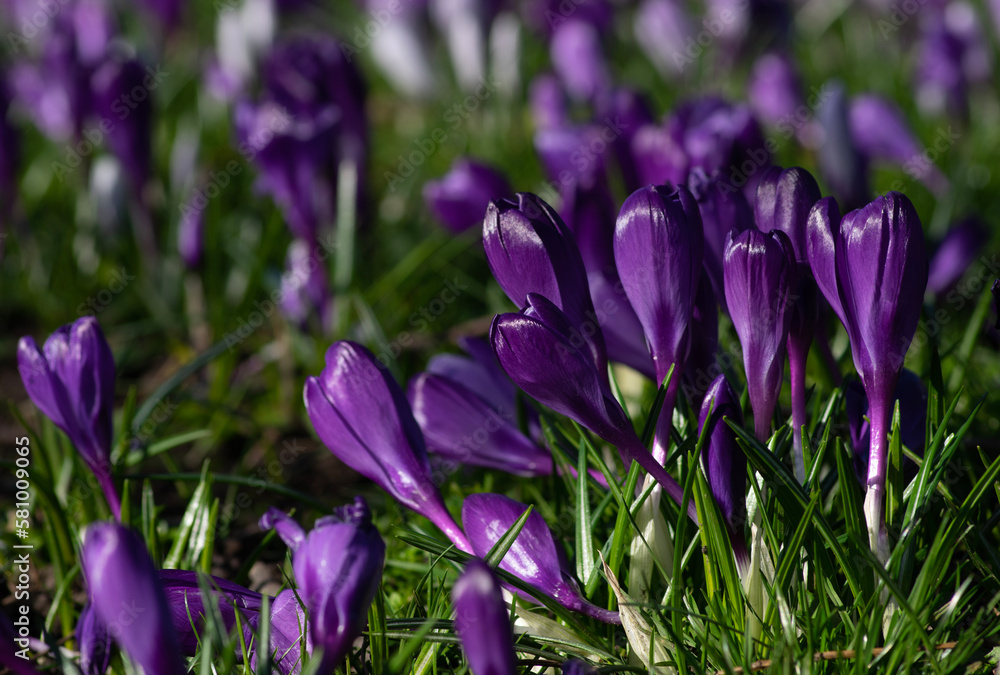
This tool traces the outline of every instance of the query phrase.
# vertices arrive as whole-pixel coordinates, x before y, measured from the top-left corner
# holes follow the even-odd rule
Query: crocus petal
[[[186,671],[179,642],[173,627],[172,616],[155,568],[143,543],[134,533],[118,523],[94,523],[87,528],[81,555],[81,561],[90,599],[97,617],[102,621],[121,648],[147,675],[183,675]]]
[[[819,289],[845,327],[846,323],[837,284],[835,235],[839,232],[841,217],[839,208],[834,197],[826,197],[819,200],[810,211],[807,220],[806,231],[806,252],[811,271]]]
[[[786,344],[792,307],[791,294],[795,289],[796,275],[794,256],[790,240],[780,229],[765,233],[751,228],[734,239],[731,233],[725,256],[725,291],[732,319],[743,349],[744,363],[750,398],[755,416],[755,429],[759,440],[766,441],[772,415],[781,388]]]
[[[672,364],[682,364],[688,352],[688,326],[702,266],[704,238],[701,220],[696,202],[684,186],[671,190],[665,187],[650,186],[633,193],[625,202],[618,217],[614,242],[616,264],[631,305],[642,324],[656,369],[657,381],[662,381]]]
[[[306,533],[296,521],[276,507],[270,507],[260,519],[260,527],[264,530],[274,529],[285,544],[294,554],[305,540]]]
[[[424,372],[411,381],[408,394],[415,418],[422,429],[429,450],[448,459],[465,464],[495,469],[522,476],[548,475],[552,470],[552,457],[521,433],[516,426],[517,416],[515,408],[494,409],[474,392],[450,379]]]
[[[319,376],[307,378],[304,393],[306,409],[321,440],[345,464],[376,483],[403,505],[434,520],[445,510],[439,493],[430,479],[430,468],[422,435],[401,389],[388,372],[382,369],[370,351],[348,340],[332,344],[326,354],[326,366]]]
[[[591,100],[604,94],[610,87],[611,80],[601,43],[599,30],[587,21],[573,18],[560,23],[551,37],[550,50],[553,67],[571,96],[581,100]]]
[[[551,532],[540,514],[532,512],[518,536],[498,566],[551,597],[564,606],[605,622],[619,623],[618,614],[593,606],[581,597],[578,586],[561,561]],[[497,542],[527,510],[527,506],[505,496],[496,494],[471,494],[464,500],[462,516],[463,524],[470,537],[474,553],[483,558]]]
[[[797,262],[807,261],[806,244],[807,219],[811,208],[820,198],[820,192],[815,180],[806,170],[796,167],[782,170],[778,167],[770,167],[763,175],[758,185],[754,207],[755,222],[758,229],[765,232],[777,229],[785,233],[791,241]]]
[[[71,437],[76,430],[75,417],[70,411],[69,399],[61,380],[52,371],[45,357],[31,336],[21,337],[18,346],[18,370],[25,388],[32,401],[50,420]]]
[[[784,54],[770,53],[759,58],[754,65],[748,85],[748,99],[755,112],[762,120],[771,125],[777,125],[783,121],[787,122],[795,118],[797,109],[803,104],[803,99],[799,75],[791,58]]]
[[[455,629],[460,638],[469,668],[473,675],[512,675],[516,672],[511,623],[500,585],[491,569],[483,561],[474,559],[467,564],[465,570],[453,587],[452,596],[456,614]]]

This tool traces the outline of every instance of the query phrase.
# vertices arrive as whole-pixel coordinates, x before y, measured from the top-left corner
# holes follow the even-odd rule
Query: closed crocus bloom
[[[640,184],[678,184],[684,181],[689,171],[689,162],[681,141],[674,136],[665,126],[658,124],[647,124],[636,131],[631,143],[631,153],[636,175]]]
[[[202,638],[206,613],[218,611],[226,630],[230,632],[237,626],[237,611],[240,616],[240,623],[243,627],[248,646],[259,623],[259,616],[263,600],[262,595],[239,585],[217,577],[205,575],[216,608],[206,610],[204,597],[199,585],[199,573],[185,570],[165,569],[159,571],[159,579],[169,608],[174,630],[178,637],[182,653],[187,656],[195,656]]]
[[[755,223],[761,231],[782,230],[791,240],[797,266],[797,288],[793,291],[794,301],[788,336],[788,349],[790,370],[795,474],[801,483],[805,481],[802,429],[806,422],[806,397],[805,378],[806,362],[818,318],[818,292],[807,262],[807,223],[810,211],[820,197],[820,191],[814,179],[806,170],[796,167],[783,170],[773,166],[765,172],[758,185],[755,203]]]
[[[724,375],[720,375],[712,383],[706,392],[699,415],[699,436],[707,432],[708,440],[702,454],[702,464],[710,489],[727,525],[737,562],[744,571],[750,562],[742,530],[746,520],[745,505],[747,466],[746,457],[737,440],[736,434],[723,418],[727,418],[739,425],[744,424],[739,398],[726,380]]]
[[[851,101],[849,112],[850,134],[858,149],[869,159],[902,165],[908,174],[916,177],[934,193],[941,194],[948,186],[948,181],[935,165],[924,156],[925,149],[915,136],[899,107],[888,99],[870,94],[857,97]],[[955,139],[951,130],[942,128],[937,139],[952,145]]]
[[[18,368],[26,391],[35,404],[54,424],[65,432],[99,482],[115,517],[120,518],[120,502],[113,484],[110,461],[115,372],[113,356],[95,317],[84,317],[71,324],[62,326],[46,340],[43,351],[39,350],[32,337],[22,337],[18,345]]]
[[[429,373],[422,373],[412,380],[408,388],[408,397],[416,420],[420,426],[430,451],[447,459],[464,464],[495,469],[522,476],[548,475],[553,471],[552,459],[548,452],[531,441],[517,427],[517,413],[514,407],[494,409],[482,398],[466,387],[447,378]]]
[[[319,246],[302,239],[297,239],[290,244],[286,257],[286,268],[280,282],[281,294],[278,305],[284,317],[304,331],[316,326],[324,334],[330,330],[333,317],[333,302],[323,261],[327,256],[321,251]]]
[[[604,130],[599,126],[592,124],[580,124],[537,130],[533,138],[534,146],[549,179],[561,186],[560,193],[565,194],[569,188],[578,185],[588,189],[607,184],[606,168],[608,153],[582,153],[581,149],[596,147],[606,142],[600,137]]]
[[[372,523],[367,504],[359,496],[353,505],[339,509],[332,515],[319,519],[312,530],[306,533],[284,513],[272,507],[260,521],[261,529],[275,528],[292,551],[292,562],[298,597],[304,602],[309,621],[309,633],[313,648],[323,649],[322,663],[316,672],[332,672],[336,663],[343,659],[354,640],[363,630],[369,609],[381,580],[385,556],[385,544]]]
[[[146,675],[183,675],[186,671],[179,642],[173,627],[170,611],[154,565],[142,541],[130,530],[117,523],[100,522],[90,525],[86,530],[81,555],[81,563],[90,600],[97,618],[105,624],[119,646]]]
[[[730,233],[724,258],[725,290],[731,318],[742,345],[745,371],[754,416],[756,436],[762,443],[766,443],[783,376],[786,342],[792,310],[797,275],[791,242],[780,229],[765,233],[751,228],[735,237]]]
[[[947,112],[964,119],[968,114],[968,86],[962,66],[964,45],[959,37],[951,32],[941,17],[936,17],[934,21],[927,22],[923,28],[918,49],[918,58],[914,81],[917,92],[917,101],[922,111],[932,115],[938,115]]]
[[[448,173],[439,180],[426,183],[423,189],[424,202],[437,220],[452,232],[459,233],[482,223],[484,213],[491,200],[504,198],[513,193],[504,176],[492,167],[468,158],[460,158],[452,166]]]
[[[839,81],[825,83],[823,88],[827,93],[826,99],[817,110],[817,118],[822,131],[823,143],[819,146],[818,161],[822,176],[846,208],[855,208],[865,204],[870,193],[868,182],[868,163],[866,157],[858,148],[853,137],[849,109],[849,102],[844,85]]]
[[[520,313],[498,315],[491,326],[490,338],[501,367],[522,390],[547,407],[574,420],[616,446],[626,467],[633,460],[638,462],[679,505],[683,500],[683,490],[643,446],[620,404],[614,397],[606,380],[602,378],[589,351],[582,347],[586,343],[560,309],[541,295],[529,294],[527,308]],[[693,504],[689,504],[688,514],[696,521]]]
[[[614,253],[624,289],[642,325],[654,364],[657,385],[663,383],[672,366],[675,370],[670,381],[659,417],[653,455],[660,463],[665,460],[674,406],[689,348],[689,327],[702,268],[704,238],[698,206],[686,187],[649,186],[633,193],[624,203],[617,219],[614,243]]]
[[[796,111],[804,103],[798,73],[791,58],[784,54],[770,53],[759,58],[754,65],[748,85],[748,98],[751,106],[758,117],[774,127],[782,122],[789,123],[795,118]]]
[[[753,226],[753,212],[742,191],[734,190],[720,181],[717,175],[709,176],[703,169],[694,169],[687,178],[690,191],[697,203],[703,226],[705,242],[704,249],[704,267],[715,296],[723,311],[728,314],[725,298],[723,275],[723,261],[727,235],[731,232],[738,234]]]
[[[581,100],[593,100],[605,94],[610,87],[611,79],[601,44],[599,31],[595,26],[584,20],[573,18],[562,22],[556,27],[551,39],[550,52],[553,67],[569,94],[574,98]]]
[[[526,306],[528,293],[535,293],[546,297],[564,312],[584,338],[599,369],[606,380],[606,355],[604,341],[588,289],[587,274],[575,239],[558,214],[543,200],[529,193],[518,193],[516,202],[505,200],[491,202],[487,210],[483,228],[484,249],[493,275],[506,294],[519,309]]]
[[[353,342],[339,340],[326,351],[326,366],[320,375],[307,378],[304,393],[306,409],[320,439],[346,465],[373,481],[404,506],[425,517],[437,526],[462,550],[469,551],[467,540],[446,509],[439,492],[432,480],[424,439],[403,392],[388,372],[383,369],[369,350]]]
[[[988,240],[988,232],[979,219],[973,217],[961,221],[952,226],[938,246],[930,262],[927,286],[928,291],[939,296],[947,294],[959,281],[975,260],[982,248]]]
[[[863,208],[844,215],[835,239],[836,276],[841,306],[851,344],[853,359],[869,400],[872,432],[867,481],[868,491],[865,505],[872,547],[881,554],[887,554],[884,526],[884,506],[882,498],[884,489],[889,428],[892,412],[892,396],[909,346],[918,324],[928,272],[928,265],[922,226],[912,203],[901,193],[890,192]]]
[[[135,190],[140,193],[150,177],[151,163],[152,116],[153,108],[151,85],[153,81],[152,72],[135,59],[120,61],[109,59],[93,75],[92,82],[95,112],[103,118],[117,120],[108,133],[108,144],[125,169]],[[123,119],[122,114],[126,98],[130,103],[127,114]],[[134,91],[144,91],[144,96],[135,96]]]
[[[584,599],[577,584],[559,554],[551,532],[540,514],[536,511],[530,514],[523,528],[498,566],[566,607],[607,623],[620,623],[619,613],[596,607]],[[526,506],[501,494],[470,494],[463,503],[462,518],[464,527],[469,533],[474,553],[483,558],[497,542],[527,510]]]
[[[688,329],[702,265],[704,238],[701,219],[695,199],[685,187],[649,186],[632,194],[624,203],[618,216],[614,241],[614,253],[621,280],[631,304],[642,324],[656,369],[656,380],[661,383],[672,365],[681,370],[688,351]],[[672,384],[676,387],[679,377]]]
[[[459,636],[470,672],[474,675],[512,675],[516,672],[512,630],[508,610],[502,594],[501,587],[492,570],[482,560],[474,559],[467,564],[464,571],[453,587],[452,596],[455,612],[455,629]]]

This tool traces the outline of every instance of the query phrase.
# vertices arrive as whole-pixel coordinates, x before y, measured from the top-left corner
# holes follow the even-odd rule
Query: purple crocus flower
[[[736,236],[729,234],[724,259],[725,291],[732,320],[743,349],[744,364],[750,399],[753,410],[756,436],[762,443],[766,443],[782,380],[786,344],[797,280],[796,265],[791,242],[781,230],[775,230],[766,233],[752,228]]]
[[[489,201],[505,198],[513,193],[507,181],[501,173],[490,166],[468,158],[460,158],[452,166],[448,173],[439,180],[426,183],[423,189],[424,202],[437,220],[452,232],[459,233],[482,223]]]
[[[702,269],[704,235],[697,203],[686,187],[650,186],[634,192],[624,203],[617,220],[614,243],[614,253],[625,292],[643,327],[655,369],[656,383],[663,383],[671,367],[675,368],[658,420],[657,440],[653,453],[657,461],[664,462],[674,406],[689,348],[689,327]]]
[[[607,183],[606,170],[609,153],[609,146],[604,136],[607,128],[594,123],[570,125],[553,128],[545,128],[537,130],[533,138],[535,149],[549,179],[560,187],[560,193],[564,195],[571,186],[579,185],[585,188],[593,188]]]
[[[543,74],[535,77],[530,84],[528,98],[535,130],[557,129],[568,125],[569,117],[567,100],[562,86],[557,78],[551,74]]]
[[[547,407],[574,420],[617,447],[626,467],[633,460],[638,462],[679,505],[683,499],[683,490],[643,446],[620,404],[615,398],[582,337],[562,311],[546,298],[532,293],[528,295],[526,308],[522,312],[498,315],[491,326],[490,337],[494,350],[503,369],[521,389]],[[694,521],[698,520],[692,503],[687,511]]]
[[[732,189],[720,180],[717,175],[709,176],[701,169],[694,169],[688,177],[688,186],[698,205],[703,227],[705,241],[704,252],[704,268],[715,295],[723,310],[728,315],[728,308],[725,301],[723,262],[727,235],[731,232],[737,235],[753,226],[753,213],[742,191]]]
[[[474,391],[450,379],[430,373],[422,373],[409,383],[408,396],[414,416],[424,435],[428,450],[454,462],[494,469],[521,476],[549,475],[553,469],[552,455],[528,438],[517,428],[517,413],[514,407],[494,408]]]
[[[723,418],[727,418],[739,425],[743,424],[742,411],[738,397],[723,375],[719,375],[712,383],[706,392],[699,415],[699,436],[707,432],[708,440],[702,454],[702,464],[710,489],[726,523],[737,562],[745,570],[750,563],[742,530],[746,520],[745,504],[747,459],[737,440],[736,434]]]
[[[900,108],[894,102],[879,96],[870,94],[856,97],[852,100],[849,111],[850,133],[855,145],[870,160],[885,161],[902,165],[905,172],[921,181],[935,194],[941,194],[948,186],[948,181],[940,171],[926,156],[925,149],[915,137]],[[949,144],[954,143],[953,131],[942,128],[934,141]]]
[[[924,112],[934,115],[940,114],[946,111],[964,120],[968,115],[968,84],[966,80],[962,62],[965,45],[959,37],[949,30],[942,16],[937,16],[935,20],[926,22],[923,28],[918,49],[918,58],[914,81],[917,92],[917,100],[920,107]]]
[[[240,152],[255,161],[260,172],[256,185],[260,192],[270,195],[280,207],[291,230],[300,238],[313,241],[319,228],[332,224],[336,209],[337,179],[340,164],[345,161],[352,162],[360,175],[364,175],[367,158],[367,123],[364,109],[365,89],[359,73],[343,54],[338,43],[333,39],[310,37],[287,42],[275,46],[262,69],[263,92],[257,104],[245,100],[234,109]]]
[[[748,85],[748,97],[750,105],[759,118],[768,124],[775,126],[788,123],[795,118],[796,112],[803,103],[801,84],[797,70],[791,58],[784,53],[769,53],[759,58],[754,65]]]
[[[671,134],[664,126],[655,124],[646,124],[636,131],[631,143],[631,154],[639,184],[681,184],[689,173],[689,163],[682,142]]]
[[[557,213],[543,200],[529,193],[518,193],[516,202],[504,200],[491,202],[487,210],[483,231],[484,247],[489,265],[497,282],[518,308],[525,307],[528,293],[537,293],[549,299],[567,315],[588,346],[602,376],[606,380],[606,351],[599,317],[595,314],[588,288],[587,273],[574,237]]]
[[[653,123],[653,117],[648,102],[638,91],[625,87],[618,87],[599,105],[597,117],[604,121],[604,140],[611,136],[610,144],[616,158],[624,187],[628,191],[634,191],[645,185],[639,179],[632,152],[633,140],[640,129]],[[594,150],[600,149],[600,145],[595,145]]]
[[[113,484],[110,459],[114,394],[115,368],[111,351],[95,318],[88,316],[61,327],[47,339],[41,352],[31,336],[22,337],[18,345],[18,367],[24,387],[32,401],[54,424],[65,432],[97,479],[116,519],[120,519],[120,501]]]
[[[872,548],[881,554],[887,552],[883,501],[889,428],[892,412],[892,399],[907,350],[918,324],[928,272],[928,266],[922,225],[912,204],[902,193],[890,192],[863,208],[846,214],[839,223],[826,220],[819,203],[810,217],[809,259],[819,281],[821,274],[826,277],[819,285],[825,297],[841,318],[850,338],[853,358],[870,403],[869,417],[872,429],[867,478],[868,491],[865,506]]]
[[[173,628],[170,610],[153,563],[143,543],[136,534],[118,523],[101,522],[90,525],[86,530],[81,555],[81,563],[93,611],[124,652],[147,675],[183,675],[186,670],[177,636]]]
[[[795,474],[801,483],[805,481],[805,471],[802,434],[806,419],[806,399],[805,378],[806,362],[817,324],[819,303],[818,291],[809,268],[806,249],[807,221],[811,208],[820,198],[819,186],[806,170],[796,167],[783,170],[772,166],[764,174],[758,186],[755,204],[755,222],[760,231],[782,230],[791,242],[797,267],[797,285],[787,340],[790,372]]]
[[[471,551],[467,540],[446,509],[437,487],[433,482],[424,439],[401,388],[367,349],[353,342],[339,340],[326,351],[326,366],[320,375],[306,378],[304,396],[307,412],[321,440],[346,465],[373,481],[404,506],[425,517],[441,529],[461,550]]]
[[[607,623],[620,623],[619,613],[602,609],[585,600],[565,561],[565,556],[560,556],[551,532],[540,514],[532,512],[521,531],[498,566],[557,601],[560,605]],[[501,494],[471,494],[464,500],[462,515],[463,524],[470,537],[474,553],[483,558],[497,542],[527,510],[527,506]]]
[[[481,560],[473,559],[466,566],[464,571],[453,587],[452,596],[455,612],[455,629],[459,636],[470,672],[474,675],[512,675],[516,672],[512,630],[509,615],[498,580],[488,565]]]
[[[95,113],[112,124],[107,137],[108,145],[121,162],[130,178],[134,190],[140,194],[149,178],[151,169],[152,103],[153,89],[157,83],[154,71],[145,67],[135,59],[121,61],[109,59],[93,74],[91,82]]]
[[[319,519],[312,530],[306,533],[287,515],[272,507],[260,521],[261,528],[266,530],[274,527],[291,551],[298,597],[304,602],[309,618],[309,633],[313,648],[322,648],[322,663],[316,672],[332,672],[336,664],[345,656],[354,640],[363,630],[368,611],[380,583],[385,557],[385,543],[371,522],[370,511],[362,498],[357,497],[354,504],[337,510],[334,515]]]
[[[575,99],[592,101],[606,95],[611,86],[611,79],[602,47],[599,30],[591,23],[582,19],[572,18],[557,26],[551,38],[550,47],[551,60],[555,71],[562,81],[568,93]]]
[[[930,262],[927,286],[928,291],[940,297],[948,293],[959,281],[975,260],[983,246],[987,243],[989,236],[987,230],[978,218],[971,217],[954,224],[939,244]]]

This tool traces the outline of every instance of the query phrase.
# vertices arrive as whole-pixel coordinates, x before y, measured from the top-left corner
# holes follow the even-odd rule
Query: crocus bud
[[[91,525],[86,529],[81,555],[81,563],[93,611],[128,657],[147,675],[183,675],[186,671],[179,642],[173,628],[171,614],[154,565],[142,541],[131,531],[117,523],[100,522]]]
[[[930,262],[927,286],[928,291],[938,296],[946,295],[959,281],[968,270],[989,238],[988,232],[977,218],[969,218],[953,225],[938,246]]]
[[[873,437],[869,464],[868,485],[884,485],[886,437],[891,419],[891,399],[909,346],[918,324],[928,273],[928,266],[922,225],[912,204],[902,193],[890,192],[862,209],[846,214],[842,220],[836,242],[836,264],[838,288],[851,344],[853,357],[870,402]]]
[[[22,337],[18,345],[18,368],[27,393],[34,403],[54,424],[65,432],[99,482],[115,517],[120,518],[120,502],[113,484],[110,461],[114,394],[115,368],[111,351],[95,318],[88,316],[61,327],[46,340],[43,354],[30,336]]]
[[[498,566],[570,609],[607,623],[620,623],[618,613],[599,608],[586,601],[572,575],[559,556],[552,534],[541,515],[534,511],[528,518],[522,530]],[[483,558],[497,542],[527,510],[526,506],[501,494],[470,494],[463,502],[462,523],[469,534],[474,553]]]
[[[485,252],[492,272],[502,289],[518,308],[526,307],[529,292],[544,296],[562,310],[585,339],[594,360],[606,379],[606,352],[603,338],[588,289],[587,274],[575,239],[557,213],[544,201],[530,193],[518,193],[516,202],[504,200],[491,202],[487,210],[483,232]]]
[[[720,181],[717,175],[710,176],[701,169],[691,170],[688,180],[688,186],[697,203],[703,226],[705,240],[704,251],[704,267],[716,298],[722,307],[723,312],[728,313],[725,298],[723,275],[723,260],[727,235],[731,232],[738,234],[753,226],[753,212],[742,191],[732,189],[727,185]]]
[[[439,222],[453,232],[458,233],[482,223],[483,216],[491,200],[504,198],[513,193],[503,175],[488,165],[466,158],[460,158],[452,166],[448,173],[439,180],[426,183],[423,189],[424,202]]]
[[[851,103],[849,113],[851,137],[858,148],[870,159],[880,160],[902,165],[908,174],[916,177],[934,193],[941,194],[948,186],[948,181],[936,166],[925,157],[925,149],[915,136],[899,107],[888,99],[873,94],[856,97]],[[939,132],[939,137],[949,144],[955,142],[951,130],[942,128]]]
[[[542,296],[529,294],[527,308],[520,313],[498,315],[491,326],[490,339],[502,368],[524,392],[558,413],[571,418],[617,447],[625,466],[635,460],[660,483],[664,490],[679,504],[683,502],[683,490],[643,446],[624,411],[599,373],[582,337],[559,308]],[[696,520],[693,504],[689,504],[688,513]]]
[[[735,237],[728,235],[724,261],[725,291],[732,320],[742,346],[746,378],[755,421],[755,432],[760,442],[766,442],[782,381],[786,343],[793,302],[792,294],[796,286],[795,260],[791,242],[783,232],[776,230],[764,233],[752,228]]]
[[[678,184],[684,181],[689,171],[689,162],[681,139],[676,137],[662,124],[647,124],[636,131],[631,143],[631,152],[637,178],[640,184]]]
[[[151,71],[134,59],[119,61],[109,58],[92,76],[93,97],[97,114],[107,120],[115,120],[108,133],[108,145],[123,165],[135,191],[140,194],[151,174],[153,93],[151,89],[157,84],[150,75]],[[122,111],[126,109],[122,101],[128,101],[127,115],[122,116]],[[139,96],[136,91],[142,91],[143,95]]]
[[[320,439],[345,464],[378,485],[404,506],[425,517],[437,526],[461,549],[469,551],[466,539],[445,508],[441,495],[432,480],[424,439],[403,392],[388,372],[383,369],[369,350],[353,342],[339,340],[326,351],[326,366],[320,375],[307,378],[304,393],[306,409]]]
[[[750,562],[742,530],[746,520],[745,505],[747,466],[747,459],[737,440],[736,434],[723,418],[727,418],[739,425],[744,424],[739,398],[726,380],[724,375],[720,375],[711,384],[704,397],[699,416],[699,436],[707,432],[708,440],[702,454],[702,465],[711,491],[727,525],[737,562],[745,569]]]
[[[307,534],[300,531],[285,540],[294,523],[287,515],[272,507],[261,520],[261,529],[270,529],[276,521],[285,521],[285,526],[277,531],[293,551],[292,562],[298,596],[305,604],[309,620],[309,633],[313,647],[323,649],[322,664],[315,672],[332,672],[336,664],[344,658],[354,640],[364,628],[368,611],[380,583],[385,556],[385,545],[380,535],[371,523],[370,514],[364,500],[358,497],[353,508],[339,510],[335,515],[321,518]]]
[[[311,327],[316,327],[323,334],[330,330],[333,317],[333,300],[331,296],[326,271],[322,262],[325,258],[318,245],[302,239],[296,239],[289,246],[286,257],[286,269],[281,278],[279,306],[283,316],[302,330],[307,330]]]
[[[455,612],[455,629],[459,636],[470,672],[474,675],[512,675],[516,672],[512,630],[508,610],[502,594],[501,587],[492,570],[482,560],[474,559],[467,564],[464,571],[453,587],[452,596]]]
[[[582,19],[573,18],[560,22],[551,37],[550,50],[553,67],[569,94],[574,98],[581,100],[595,100],[608,92],[611,81],[601,43],[599,30],[592,24]]]
[[[791,58],[784,54],[770,53],[759,58],[754,65],[748,85],[748,99],[757,116],[767,123],[773,126],[783,122],[787,124],[795,119],[796,112],[803,103],[802,91],[798,73]]]
[[[614,242],[615,259],[626,294],[642,325],[655,366],[657,382],[662,382],[672,365],[678,367],[671,385],[676,389],[688,350],[688,328],[702,266],[704,239],[702,224],[697,204],[686,187],[649,186],[633,193],[624,203],[617,220]]]
[[[814,179],[806,170],[796,167],[783,170],[778,167],[770,167],[763,175],[758,185],[755,203],[755,223],[761,231],[779,230],[788,235],[794,252],[797,268],[797,284],[788,335],[788,348],[790,371],[795,473],[800,482],[805,481],[802,429],[806,422],[806,400],[805,378],[806,362],[818,319],[819,300],[816,285],[812,278],[807,260],[807,220],[812,207],[820,198],[820,191]]]
[[[416,421],[420,426],[430,451],[452,461],[468,465],[485,467],[523,476],[548,475],[553,467],[551,455],[522,434],[516,425],[518,416],[514,407],[491,408],[485,400],[468,388],[447,378],[429,373],[422,373],[412,380],[408,389],[408,396]]]

